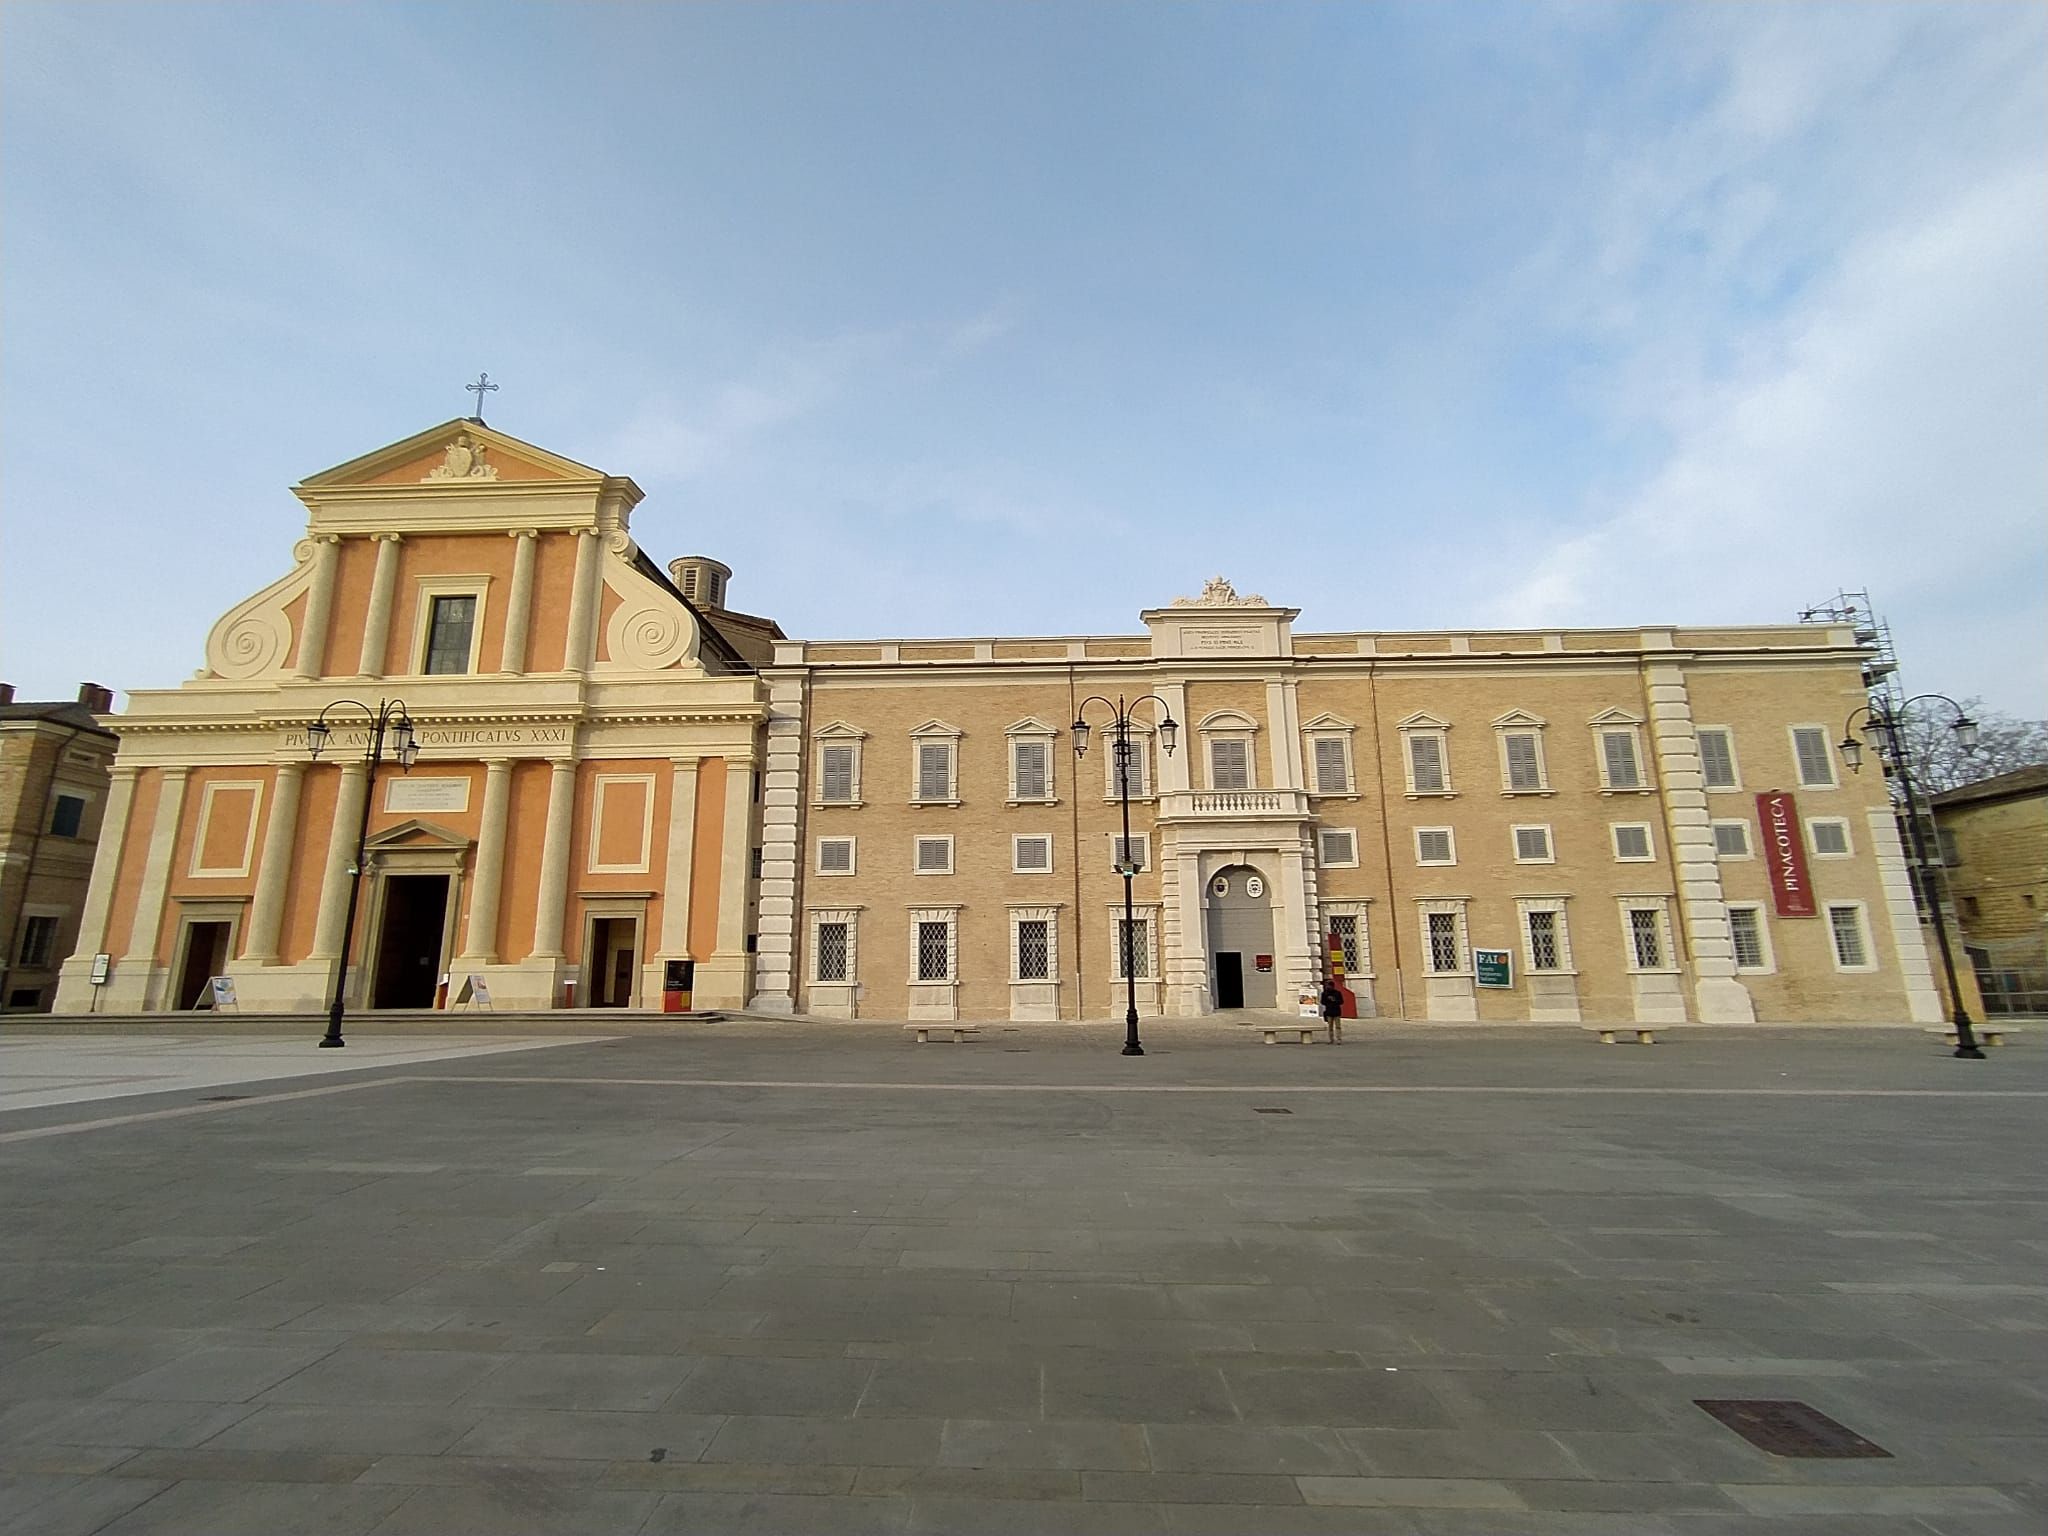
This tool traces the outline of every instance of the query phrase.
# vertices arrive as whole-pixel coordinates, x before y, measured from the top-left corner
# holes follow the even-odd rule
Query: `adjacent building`
[[[2048,1013],[2048,763],[2008,772],[1934,796],[1932,809],[1957,923],[1987,1013]]]
[[[638,487],[470,421],[452,422],[303,482],[306,528],[291,572],[220,620],[195,680],[130,696],[100,862],[59,1006],[90,1007],[92,956],[109,956],[101,1008],[189,1007],[212,974],[233,976],[243,1007],[317,1008],[339,957],[367,774],[340,700],[404,699],[423,748],[409,773],[387,765],[374,787],[350,987],[359,1007],[413,1007],[478,976],[499,1004],[652,1006],[685,966],[696,1006],[873,1018],[1079,1019],[1121,1013],[1128,952],[1143,1012],[1187,1016],[1295,1005],[1338,957],[1365,1013],[1436,1021],[1935,1019],[1937,1002],[1883,785],[1841,773],[1832,737],[1863,692],[1863,651],[1850,627],[1295,633],[1296,611],[1217,582],[1141,614],[1141,631],[1119,635],[805,641],[728,606],[731,570],[705,555],[657,566],[629,533]],[[305,733],[324,708],[345,729],[316,763]],[[1134,922],[1124,928],[1124,865],[1136,867]],[[1136,724],[1123,744],[1106,726],[1121,703]]]

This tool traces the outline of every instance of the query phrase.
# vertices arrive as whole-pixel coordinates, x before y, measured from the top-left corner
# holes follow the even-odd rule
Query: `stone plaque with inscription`
[[[450,777],[396,777],[387,782],[385,808],[386,812],[465,812],[469,804],[470,781],[466,778]]]

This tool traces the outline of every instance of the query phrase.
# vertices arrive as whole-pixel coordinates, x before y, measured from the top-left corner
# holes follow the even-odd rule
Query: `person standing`
[[[1333,977],[1327,977],[1319,995],[1320,1010],[1328,1032],[1328,1043],[1342,1043],[1342,1014],[1344,995]]]

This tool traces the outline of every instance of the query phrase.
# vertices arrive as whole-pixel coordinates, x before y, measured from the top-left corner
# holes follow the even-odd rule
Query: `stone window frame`
[[[1155,775],[1156,759],[1153,752],[1155,731],[1149,726],[1133,720],[1129,730],[1131,764],[1134,780],[1130,796],[1132,803],[1156,800],[1157,788]],[[1105,728],[1100,735],[1104,772],[1104,802],[1112,805],[1120,801],[1116,770],[1115,730]]]
[[[812,873],[821,878],[841,878],[853,876],[858,872],[857,851],[857,837],[852,834],[819,835],[815,841]],[[847,851],[847,867],[843,869],[829,869],[825,867],[824,850],[827,843],[844,843]]]
[[[1654,825],[1649,822],[1615,822],[1609,824],[1610,850],[1615,862],[1638,863],[1655,863],[1658,857]],[[1642,855],[1625,854],[1621,852],[1619,832],[1624,828],[1640,830],[1644,833],[1645,851]]]
[[[1841,789],[1841,780],[1832,733],[1826,725],[1816,722],[1788,723],[1786,730],[1794,777],[1799,789],[1807,791],[1830,791]],[[1806,777],[1800,751],[1800,732],[1818,733],[1820,741],[1820,761],[1826,765],[1829,775],[1826,781],[1809,781]]]
[[[1766,903],[1759,901],[1732,901],[1725,904],[1730,916],[1730,938],[1737,973],[1744,975],[1776,974],[1775,951],[1769,925],[1769,910]],[[1763,957],[1761,963],[1756,965],[1744,964],[1738,951],[1734,951],[1734,929],[1733,914],[1739,911],[1751,914],[1756,918],[1756,932]]]
[[[90,812],[97,799],[97,793],[92,788],[67,784],[58,784],[52,795],[49,821],[43,832],[46,836],[62,838],[68,841],[83,841],[86,836],[85,829]],[[77,802],[79,808],[75,831],[63,832],[56,829],[61,808],[65,801]]]
[[[810,802],[815,808],[859,808],[862,804],[862,772],[865,740],[867,733],[841,720],[835,720],[813,732],[813,759],[814,770],[813,791]],[[847,799],[826,799],[825,751],[829,748],[847,748],[851,754],[850,793]]]
[[[1054,749],[1059,733],[1056,728],[1034,717],[1028,717],[1009,726],[1004,732],[1008,793],[1006,803],[1010,805],[1054,805],[1058,803],[1057,753]],[[1017,767],[1018,746],[1024,743],[1041,744],[1045,759],[1045,785],[1043,794],[1027,797],[1020,794]]]
[[[1570,898],[1569,893],[1517,898],[1517,928],[1524,960],[1525,974],[1548,976],[1576,976],[1578,972],[1572,951],[1567,904]],[[1551,968],[1537,967],[1529,916],[1536,912],[1553,913],[1556,919],[1554,935],[1559,965]]]
[[[1620,930],[1626,970],[1631,975],[1676,975],[1681,969],[1675,945],[1669,896],[1663,894],[1620,895],[1616,899],[1620,917]],[[1660,962],[1652,966],[1640,964],[1635,944],[1635,926],[1631,913],[1648,910],[1656,915],[1656,928]]]
[[[1139,972],[1134,979],[1140,983],[1156,983],[1160,978],[1159,950],[1162,907],[1160,903],[1139,901],[1132,904],[1132,919],[1146,923]],[[1119,900],[1109,904],[1107,939],[1110,980],[1120,984],[1125,982],[1120,925],[1124,917],[1124,904]]]
[[[1588,723],[1593,735],[1595,763],[1601,796],[1656,793],[1650,765],[1644,749],[1644,717],[1620,708],[1611,708],[1594,716]],[[1628,740],[1637,782],[1630,784],[1616,784],[1612,775],[1608,752],[1609,737],[1620,737]]]
[[[1435,868],[1454,867],[1458,864],[1455,828],[1448,826],[1418,826],[1413,829],[1412,843],[1416,866]],[[1428,859],[1423,856],[1422,834],[1440,832],[1445,835],[1448,857],[1441,859]]]
[[[1715,840],[1715,856],[1718,862],[1753,861],[1755,857],[1755,840],[1751,835],[1749,821],[1745,818],[1718,818],[1710,821],[1710,830]],[[1743,845],[1740,852],[1725,851],[1720,845],[1720,833],[1722,828],[1733,828],[1741,832]]]
[[[961,802],[959,792],[960,768],[960,742],[966,733],[957,727],[933,718],[911,731],[910,774],[910,803],[914,806],[958,806]],[[925,747],[943,744],[947,754],[947,793],[943,796],[926,797],[923,793],[922,765]]]
[[[1419,952],[1425,977],[1473,976],[1472,952],[1469,935],[1469,897],[1421,899],[1416,902],[1421,947]],[[1449,913],[1454,916],[1454,939],[1457,964],[1452,969],[1435,969],[1430,917]]]
[[[1549,778],[1545,740],[1548,720],[1517,708],[1491,721],[1496,736],[1498,769],[1502,796],[1548,796],[1556,793]],[[1538,782],[1533,786],[1515,786],[1512,781],[1508,743],[1510,736],[1527,736],[1533,741]]]
[[[1326,711],[1302,725],[1304,774],[1310,781],[1307,791],[1311,799],[1358,799],[1360,792],[1353,748],[1355,723]],[[1327,790],[1322,786],[1317,744],[1326,741],[1336,742],[1341,753],[1344,788]]]
[[[1808,855],[1817,860],[1846,860],[1855,857],[1854,839],[1849,817],[1803,817]],[[1815,834],[1817,827],[1828,826],[1838,828],[1841,835],[1842,847],[1838,850],[1821,850]]]
[[[1008,980],[1015,985],[1044,985],[1057,982],[1060,978],[1059,941],[1059,914],[1062,908],[1057,904],[1013,905],[1008,908]],[[1025,977],[1021,973],[1020,927],[1025,921],[1042,921],[1046,924],[1047,944],[1047,970],[1045,976]]]
[[[1400,738],[1406,798],[1453,798],[1457,793],[1448,744],[1449,722],[1426,712],[1418,711],[1399,721],[1396,728]],[[1414,742],[1419,738],[1432,738],[1436,743],[1441,785],[1435,789],[1418,788],[1415,767]]]
[[[1320,942],[1327,951],[1330,920],[1341,917],[1355,918],[1356,922],[1357,949],[1360,965],[1356,970],[1347,966],[1346,979],[1374,980],[1373,951],[1370,929],[1370,912],[1373,902],[1371,898],[1348,898],[1344,899],[1325,899],[1321,904],[1321,927]]]
[[[1521,866],[1548,865],[1557,863],[1556,841],[1552,823],[1523,823],[1510,825],[1512,862]],[[1540,831],[1544,838],[1544,854],[1540,857],[1524,857],[1521,845],[1521,834],[1526,831]]]
[[[1724,738],[1733,782],[1726,784],[1713,784],[1706,779],[1706,757],[1704,751],[1700,751],[1702,785],[1710,793],[1734,793],[1742,790],[1742,767],[1732,726],[1716,724],[1695,726],[1696,739],[1712,732]]]
[[[857,986],[859,945],[858,934],[858,920],[862,907],[808,908],[809,958],[805,969],[808,984],[816,986]],[[846,928],[845,975],[836,981],[818,976],[819,931],[824,925],[842,922]]]
[[[45,972],[54,970],[59,962],[56,951],[64,926],[65,911],[61,906],[33,903],[24,907],[20,916],[21,930],[18,950],[7,967],[11,979],[14,972]],[[38,954],[30,948],[39,934],[47,936]]]
[[[908,909],[909,984],[913,986],[958,986],[960,982],[959,954],[960,904],[914,907]],[[921,953],[921,924],[944,923],[947,928],[946,976],[923,978],[918,971]]]
[[[1316,861],[1319,868],[1340,869],[1358,868],[1360,864],[1359,833],[1357,828],[1347,827],[1317,826],[1316,831]],[[1334,859],[1329,856],[1328,847],[1323,839],[1333,835],[1341,835],[1349,840],[1350,849],[1349,858]]]
[[[1018,833],[1011,836],[1012,850],[1011,873],[1028,877],[1049,876],[1055,872],[1056,862],[1056,837],[1050,833]],[[1028,841],[1042,841],[1046,848],[1046,860],[1042,867],[1026,867],[1021,864],[1018,857],[1019,844]]]
[[[1138,852],[1138,874],[1150,873],[1153,867],[1150,855],[1150,830],[1137,830],[1131,834],[1129,842]],[[1109,869],[1113,875],[1117,874],[1116,866],[1119,847],[1124,841],[1123,834],[1119,831],[1104,834],[1108,841],[1110,854]]]
[[[952,834],[914,834],[913,839],[912,873],[915,877],[950,877],[956,873],[955,840]],[[945,852],[945,868],[925,868],[925,849],[927,845],[942,845]]]
[[[1257,738],[1260,728],[1256,719],[1240,710],[1227,708],[1210,712],[1197,726],[1196,732],[1202,743],[1203,788],[1210,793],[1237,793],[1257,791],[1261,788],[1257,756]],[[1222,787],[1215,783],[1214,747],[1220,742],[1237,742],[1243,745],[1246,781],[1242,786]]]
[[[491,577],[487,574],[420,574],[413,578],[415,606],[413,635],[408,676],[420,678],[441,678],[479,675]],[[461,673],[430,673],[426,671],[436,597],[474,597],[475,605],[467,665]]]
[[[258,832],[263,812],[266,785],[261,779],[236,779],[232,780],[209,780],[204,787],[194,828],[187,877],[197,879],[235,879],[248,877],[256,854]],[[215,794],[222,790],[253,791],[245,839],[239,863],[231,866],[203,866],[201,862],[213,811]]]
[[[1866,902],[1860,899],[1827,901],[1823,905],[1823,914],[1826,918],[1830,943],[1830,955],[1836,972],[1846,974],[1869,974],[1880,970]],[[1864,955],[1863,962],[1851,964],[1843,962],[1836,915],[1844,912],[1853,914],[1857,941]]]

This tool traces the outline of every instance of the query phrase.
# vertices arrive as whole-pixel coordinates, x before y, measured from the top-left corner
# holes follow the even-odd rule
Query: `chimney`
[[[15,698],[15,686],[11,683],[0,683],[0,705],[11,705]]]
[[[114,698],[113,691],[99,684],[87,682],[81,685],[78,694],[78,702],[86,706],[93,714],[105,714],[113,712]]]

